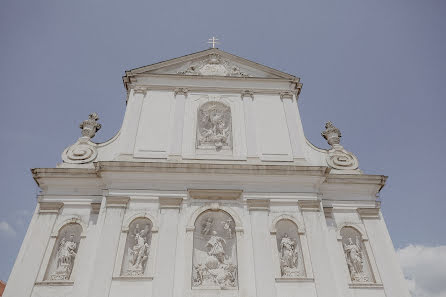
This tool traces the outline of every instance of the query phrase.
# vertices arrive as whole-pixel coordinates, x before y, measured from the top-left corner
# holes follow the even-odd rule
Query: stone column
[[[184,122],[185,104],[188,90],[184,88],[179,88],[174,91],[175,99],[175,105],[173,122],[170,143],[170,149],[169,154],[174,158],[180,158],[182,154],[183,130]]]
[[[245,128],[246,134],[247,156],[249,158],[253,158],[257,157],[257,145],[256,130],[255,117],[253,101],[254,100],[254,96],[253,92],[249,91],[244,91],[241,95],[243,102],[244,108]]]
[[[280,97],[283,103],[287,125],[289,133],[290,141],[293,153],[293,158],[304,158],[304,151],[302,145],[302,141],[305,140],[303,136],[303,130],[300,124],[300,117],[297,106],[297,102],[294,101],[294,93],[287,91],[280,93]]]
[[[410,295],[408,290],[407,283],[403,276],[402,271],[389,234],[383,218],[379,208],[359,208],[358,212],[362,220],[368,236],[370,247],[366,246],[370,259],[374,258],[377,263],[370,263],[374,274],[379,277],[383,283],[386,296],[394,296],[409,297]]]
[[[159,246],[157,250],[157,263],[153,286],[153,296],[173,297],[174,283],[177,240],[179,216],[179,210],[182,202],[182,198],[172,197],[159,197],[160,209],[159,240]]]
[[[251,229],[252,241],[254,260],[255,273],[256,297],[275,297],[276,295],[275,277],[273,260],[271,252],[272,250],[269,231],[269,200],[248,199],[247,202],[250,213]]]
[[[56,202],[40,202],[33,216],[11,273],[7,285],[3,294],[4,297],[15,297],[19,296],[28,297],[31,295],[41,264],[47,268],[48,263],[41,263],[44,256],[50,237],[52,231],[60,209],[64,203]]]
[[[131,92],[128,98],[126,110],[122,126],[120,138],[121,144],[123,148],[122,152],[129,154],[133,154],[136,139],[136,135],[138,128],[143,101],[147,93],[147,88],[141,87],[135,87]]]
[[[105,210],[101,210],[98,225],[100,229],[96,249],[96,257],[92,259],[94,261],[92,278],[90,283],[88,295],[90,297],[108,297],[109,295],[112,280],[115,258],[117,253],[122,224],[123,219],[129,198],[127,197],[113,197],[105,197]]]
[[[311,257],[314,279],[318,297],[328,297],[343,296],[336,285],[336,279],[333,277],[334,273],[330,256],[332,253],[329,248],[331,245],[327,244],[328,232],[324,214],[321,210],[321,200],[300,200],[298,204],[303,216],[306,230],[306,235]]]

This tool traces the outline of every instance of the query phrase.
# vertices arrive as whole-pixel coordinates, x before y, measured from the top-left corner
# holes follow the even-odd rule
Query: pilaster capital
[[[91,203],[91,212],[94,214],[98,214],[100,212],[101,204],[102,203]]]
[[[289,99],[293,100],[294,96],[294,94],[290,91],[284,91],[280,93],[280,99],[282,100],[286,98]]]
[[[159,208],[162,209],[179,209],[181,206],[183,199],[182,197],[160,197],[159,200]]]
[[[106,197],[106,207],[109,208],[123,208],[127,207],[128,201],[129,201],[129,197],[121,196],[110,196]]]
[[[247,206],[250,211],[269,211],[270,201],[269,199],[247,199]]]
[[[174,90],[174,96],[181,95],[185,96],[186,97],[187,97],[189,90],[186,88],[178,88]]]
[[[364,219],[379,219],[380,217],[380,209],[379,207],[377,208],[358,208],[357,211],[361,218]]]
[[[61,202],[45,202],[41,201],[43,202],[39,202],[39,213],[55,213],[55,214],[59,213],[59,211],[63,206],[64,204]]]
[[[242,99],[246,97],[251,97],[249,98],[254,99],[254,93],[252,91],[248,90],[245,90],[241,92],[241,97]]]
[[[134,94],[142,94],[144,97],[147,93],[148,89],[147,87],[137,86],[139,87],[134,87],[133,92],[134,90]]]
[[[298,202],[299,208],[303,211],[320,211],[320,207],[321,201],[319,200],[299,200]]]

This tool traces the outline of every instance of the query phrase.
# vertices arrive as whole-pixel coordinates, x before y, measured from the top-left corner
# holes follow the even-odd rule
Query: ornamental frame
[[[338,243],[338,249],[342,258],[343,264],[344,277],[350,288],[382,287],[382,283],[376,263],[374,255],[366,232],[362,225],[357,223],[351,223],[345,222],[338,225],[336,231],[336,236]],[[350,274],[347,264],[343,245],[342,241],[341,230],[346,227],[349,227],[354,229],[360,234],[362,243],[365,248],[367,256],[367,260],[370,268],[371,278],[372,276],[373,281],[369,282],[352,282]]]
[[[314,279],[309,250],[308,244],[305,232],[305,228],[303,226],[303,222],[301,222],[293,216],[288,214],[281,214],[273,219],[270,228],[270,236],[272,251],[273,263],[275,267],[274,272],[276,282],[292,282],[313,281]],[[304,276],[298,277],[283,277],[281,273],[280,264],[280,259],[279,252],[277,246],[277,238],[276,240],[277,229],[276,227],[278,222],[283,220],[288,220],[292,222],[296,227],[299,238],[303,261]]]
[[[236,291],[249,290],[249,280],[248,282],[249,269],[246,252],[248,243],[244,237],[244,229],[239,215],[230,207],[220,205],[220,203],[209,203],[211,204],[202,206],[194,210],[187,221],[186,230],[184,241],[185,253],[185,264],[184,268],[185,282],[186,290],[192,295],[192,291],[207,290],[214,290],[209,288],[192,287],[192,283],[193,251],[193,237],[195,229],[195,222],[200,215],[209,210],[216,211],[224,211],[233,219],[235,224],[236,246],[238,273],[238,286],[234,288],[227,288],[224,290],[231,290]]]
[[[159,235],[158,232],[159,228],[157,219],[153,216],[147,211],[138,212],[126,214],[122,224],[121,232],[119,240],[118,249],[115,260],[115,263],[113,273],[113,279],[138,279],[145,280],[154,278],[156,266],[156,254],[158,246],[158,239]],[[149,249],[149,256],[147,260],[144,273],[142,276],[138,276],[122,275],[122,267],[124,259],[126,243],[128,235],[130,225],[134,220],[143,218],[149,220],[152,226],[151,231],[151,243]]]
[[[80,216],[72,215],[68,216],[59,216],[56,222],[53,226],[52,230],[42,261],[46,265],[41,265],[37,276],[36,283],[54,284],[67,285],[73,285],[84,250],[87,226]],[[50,280],[46,278],[50,264],[51,264],[53,252],[59,236],[60,231],[69,224],[76,224],[80,225],[82,230],[80,236],[80,240],[78,245],[78,249],[77,253],[70,276],[70,280]]]

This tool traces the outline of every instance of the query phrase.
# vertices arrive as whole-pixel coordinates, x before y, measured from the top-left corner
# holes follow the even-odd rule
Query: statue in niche
[[[197,148],[202,149],[213,149],[217,151],[224,149],[231,149],[231,115],[230,108],[224,104],[219,102],[208,102],[201,107],[198,111],[197,128]]]
[[[56,268],[54,272],[50,276],[50,280],[69,280],[71,275],[77,251],[78,244],[74,240],[75,235],[71,234],[69,238],[70,239],[66,239],[64,234],[61,240],[58,247],[56,255]]]
[[[352,282],[353,281],[358,282],[368,282],[369,279],[364,270],[365,261],[358,235],[354,243],[352,237],[347,237],[347,243],[343,244],[345,255]]]
[[[289,277],[297,277],[301,275],[300,270],[299,272],[298,266],[299,254],[297,250],[297,245],[295,241],[288,237],[288,233],[285,233],[281,240],[279,249],[280,253],[280,262],[281,272],[282,276]]]
[[[147,236],[150,230],[149,224],[145,225],[144,229],[140,230],[137,223],[134,232],[134,245],[128,248],[128,267],[126,273],[128,275],[143,275],[144,273],[145,265],[147,261],[149,253],[149,245],[147,241]]]
[[[198,229],[194,235],[194,251],[192,283],[192,287],[229,288],[233,288],[237,286],[237,268],[235,256],[236,248],[236,239],[225,229],[225,224],[232,226],[233,222],[229,215],[221,211],[210,211],[204,216],[196,220],[202,228],[201,232]],[[210,222],[212,217],[211,231],[207,233],[202,231],[209,227],[205,222]],[[219,223],[212,224],[215,220]],[[226,221],[231,221],[231,225]]]
[[[223,228],[227,234],[229,238],[233,239],[232,238],[233,232],[232,220],[231,219],[221,222],[223,226]]]
[[[202,234],[204,235],[208,235],[211,230],[213,223],[213,219],[210,217],[209,216],[203,225],[202,230]]]

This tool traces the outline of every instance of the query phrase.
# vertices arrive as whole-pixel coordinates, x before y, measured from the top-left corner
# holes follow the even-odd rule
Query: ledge
[[[279,278],[275,278],[276,282],[310,282],[314,282],[314,278],[296,277],[281,277]]]
[[[74,283],[74,281],[65,281],[49,280],[47,281],[35,282],[35,285],[38,286],[72,286]]]
[[[219,286],[205,286],[201,287],[192,287],[192,290],[238,290],[238,287],[231,287],[223,288]]]
[[[135,281],[152,280],[153,280],[154,277],[152,276],[115,276],[111,278],[113,279],[111,280],[120,280]]]
[[[349,288],[383,288],[383,284],[377,283],[350,283],[349,286]]]

